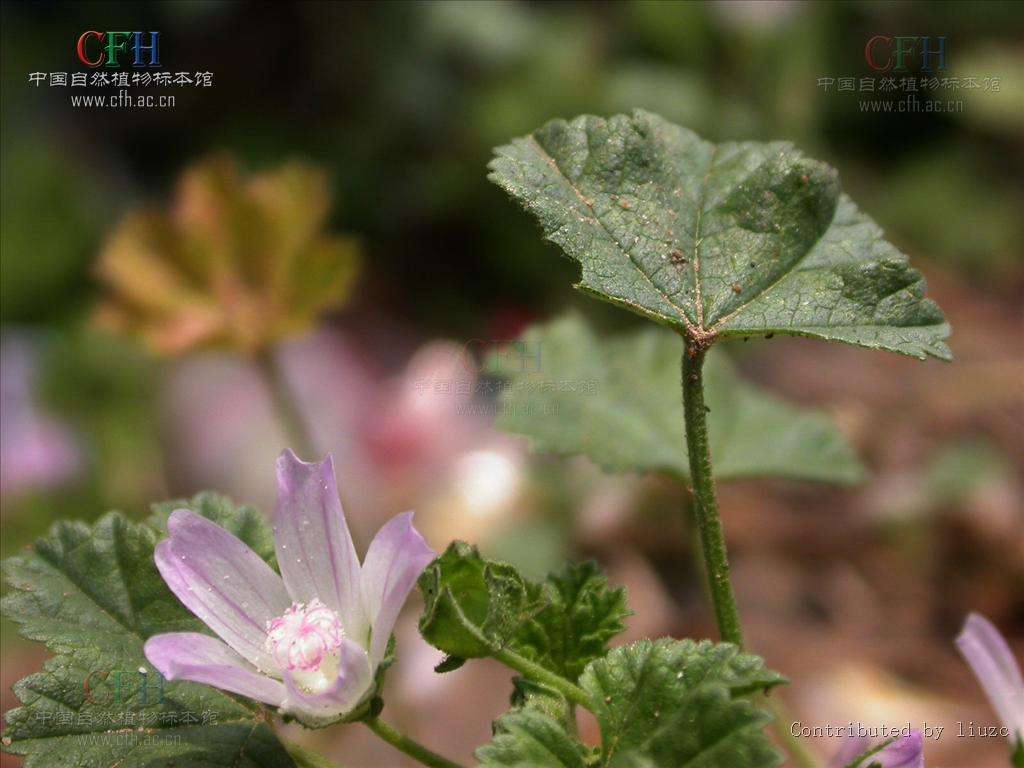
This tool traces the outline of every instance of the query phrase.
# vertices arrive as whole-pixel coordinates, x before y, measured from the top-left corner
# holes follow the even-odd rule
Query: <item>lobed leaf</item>
[[[924,298],[925,282],[903,254],[885,240],[879,227],[841,193],[837,173],[825,163],[807,158],[786,142],[713,144],[655,114],[640,110],[606,119],[585,114],[571,121],[553,120],[531,134],[496,149],[488,176],[538,219],[547,237],[581,265],[580,289],[673,328],[702,343],[721,337],[776,333],[838,341],[915,356],[949,359],[949,326],[937,304]]]
[[[537,598],[534,602],[544,605],[521,627],[516,639],[522,653],[560,675],[575,682],[589,662],[604,655],[608,641],[625,630],[624,620],[631,614],[624,588],[610,588],[606,577],[596,564],[592,561],[579,564],[567,564],[561,572],[550,574],[544,583],[534,587]]]
[[[591,662],[579,682],[592,698],[602,734],[602,765],[688,765],[706,768],[748,768],[777,765],[780,760],[761,730],[771,717],[740,696],[759,690],[766,690],[785,681],[779,674],[769,671],[758,657],[739,652],[733,645],[663,639],[656,641],[644,640],[611,650],[605,658]]]

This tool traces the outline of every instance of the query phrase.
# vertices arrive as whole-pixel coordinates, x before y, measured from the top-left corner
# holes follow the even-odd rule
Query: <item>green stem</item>
[[[578,704],[588,709],[593,710],[593,704],[589,696],[584,690],[565,678],[558,675],[514,652],[506,649],[494,652],[494,658],[534,681],[542,683],[561,692],[570,703]]]
[[[310,749],[304,747],[294,742],[285,742],[285,748],[296,764],[297,768],[342,768],[340,766],[319,753]]]
[[[383,740],[408,756],[431,768],[463,768],[458,764],[446,759],[399,732],[391,726],[375,717],[364,721],[367,727]]]
[[[273,404],[275,411],[289,443],[289,447],[303,459],[309,461],[319,458],[305,419],[296,402],[292,389],[287,380],[280,362],[271,349],[266,349],[257,354],[255,360]]]
[[[685,428],[697,523],[711,598],[714,605],[718,629],[722,639],[742,647],[743,639],[736,602],[731,582],[726,546],[715,493],[712,474],[702,377],[705,349],[688,344],[682,357],[682,382]]]

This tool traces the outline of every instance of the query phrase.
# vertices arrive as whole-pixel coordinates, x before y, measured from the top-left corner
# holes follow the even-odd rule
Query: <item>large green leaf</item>
[[[741,653],[732,645],[664,639],[656,641],[644,640],[610,651],[607,656],[590,664],[579,682],[592,698],[602,734],[602,765],[693,766],[703,768],[765,768],[779,764],[779,757],[761,730],[771,717],[740,696],[759,690],[766,690],[783,681],[782,677],[766,669],[760,658]]]
[[[8,751],[26,756],[28,768],[83,768],[102,765],[136,768],[239,766],[250,768],[290,768],[295,764],[265,722],[263,707],[207,686],[182,682],[166,683],[145,658],[142,645],[149,636],[167,631],[206,631],[167,589],[154,565],[153,550],[161,534],[151,526],[130,522],[118,513],[108,513],[93,526],[76,523],[59,523],[26,554],[8,559],[3,566],[11,590],[3,601],[4,613],[18,623],[25,637],[44,643],[56,655],[46,662],[44,671],[21,680],[13,686],[22,705],[8,713],[4,744]],[[229,515],[221,498],[210,496],[197,498],[196,512]],[[240,517],[254,544],[266,536],[250,513],[242,512]]]
[[[915,356],[949,359],[949,327],[937,305],[924,298],[925,282],[897,249],[883,239],[881,230],[841,192],[836,172],[826,164],[805,157],[787,142],[712,144],[654,114],[640,110],[606,119],[585,115],[568,122],[555,119],[533,133],[497,149],[488,175],[539,219],[546,236],[582,265],[581,289],[674,328],[704,343],[716,337],[777,333],[833,340]]]
[[[523,342],[538,363],[504,370],[511,378],[503,394],[498,425],[505,430],[526,436],[536,450],[587,456],[608,471],[664,471],[685,479],[689,474],[680,386],[682,342],[678,335],[664,329],[649,328],[604,340],[598,339],[578,315],[570,314],[546,325],[536,326],[526,332]],[[710,351],[704,375],[709,428],[716,477],[723,479],[756,476],[772,476],[847,483],[859,480],[864,472],[848,442],[823,413],[795,407],[739,379],[725,356]]]
[[[604,576],[593,563],[569,567],[539,583],[524,578],[512,565],[483,558],[476,549],[462,542],[455,542],[421,574],[419,582],[426,606],[419,622],[424,639],[450,656],[439,671],[457,668],[461,659],[491,656],[499,650],[509,650],[527,657],[561,676],[575,680],[588,662],[603,655],[611,638],[625,629],[623,619],[630,614],[623,589],[610,589]]]

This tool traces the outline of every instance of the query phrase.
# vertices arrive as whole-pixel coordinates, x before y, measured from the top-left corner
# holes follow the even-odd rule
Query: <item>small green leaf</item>
[[[742,653],[729,644],[664,639],[656,641],[644,640],[610,651],[606,657],[589,664],[579,683],[591,695],[602,734],[602,752],[604,765],[643,765],[645,760],[656,766],[691,765],[706,768],[749,768],[778,765],[778,757],[761,730],[771,717],[738,696],[779,685],[785,679],[766,669],[760,658]]]
[[[477,750],[476,754],[482,768],[584,768],[589,765],[587,749],[576,739],[568,734],[561,723],[540,711],[529,709],[522,709],[503,716],[495,724],[495,733],[491,742]]]
[[[606,119],[585,115],[568,122],[554,119],[530,135],[498,148],[488,176],[539,219],[546,236],[582,266],[580,289],[674,328],[703,344],[716,337],[784,334],[832,340],[915,356],[949,359],[949,327],[938,305],[924,297],[925,281],[896,248],[884,240],[880,228],[841,193],[836,172],[826,164],[803,156],[787,142],[712,144],[654,114],[640,110]]]
[[[29,676],[13,686],[22,706],[7,712],[6,750],[26,757],[26,768],[78,768],[95,765],[117,765],[126,768],[161,765],[222,766],[229,763],[250,768],[290,768],[295,765],[266,723],[262,707],[210,687],[184,682],[166,683],[144,657],[143,644],[148,637],[161,632],[206,630],[165,587],[152,558],[159,534],[150,526],[132,523],[116,512],[107,514],[92,527],[78,523],[59,523],[27,553],[8,559],[2,564],[11,590],[3,600],[3,612],[18,624],[26,637],[46,644],[56,655],[45,663],[44,672]]]
[[[624,621],[630,614],[625,588],[610,589],[606,577],[593,561],[580,564],[567,564],[560,573],[551,574],[543,584],[534,587],[538,596],[534,602],[544,605],[517,633],[517,644],[522,654],[574,682],[589,662],[604,655],[609,640],[625,630]]]
[[[511,565],[486,559],[474,548],[462,542],[455,542],[421,574],[419,584],[426,604],[419,626],[425,639],[450,657],[461,659],[490,656],[500,650],[511,650],[563,677],[576,680],[586,663],[604,654],[608,640],[625,629],[622,621],[629,613],[624,589],[610,589],[604,576],[593,562],[569,567],[541,582],[528,581]],[[456,668],[445,661],[440,672]]]
[[[526,582],[512,566],[484,559],[475,548],[463,542],[455,542],[420,575],[419,584],[426,606],[419,624],[421,633],[427,641],[450,656],[462,658],[477,658],[491,655],[495,649],[508,645],[531,609]]]
[[[527,437],[535,450],[567,454],[584,454],[609,472],[662,471],[686,480],[689,475],[680,387],[680,360],[684,348],[679,336],[663,329],[648,328],[603,340],[598,339],[578,315],[570,314],[527,330],[522,342],[535,363],[518,366],[491,360],[491,370],[511,377],[503,395],[499,427]],[[705,369],[709,430],[716,477],[723,479],[766,476],[846,483],[859,481],[864,471],[847,441],[823,413],[797,408],[739,379],[725,356],[711,350]]]
[[[510,700],[510,704],[514,710],[528,709],[541,712],[556,721],[564,728],[568,730],[573,717],[569,703],[560,692],[548,686],[521,676],[517,676],[513,678],[513,690]]]

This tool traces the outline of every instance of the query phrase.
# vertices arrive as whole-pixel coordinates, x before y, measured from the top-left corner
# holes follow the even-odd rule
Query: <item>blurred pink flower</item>
[[[81,454],[70,428],[45,413],[35,403],[36,352],[29,341],[6,336],[0,346],[0,411],[4,428],[0,432],[0,493],[4,497],[16,496],[31,490],[49,488],[66,482],[80,471],[82,464]]]
[[[463,348],[454,342],[432,341],[421,347],[392,379],[379,374],[381,361],[342,332],[323,330],[279,349],[286,380],[319,451],[333,451],[346,474],[361,477],[348,491],[351,500],[371,506],[407,503],[410,498],[420,499],[446,477],[446,472],[460,457],[493,439],[489,415],[474,410],[475,367]],[[237,359],[208,355],[183,361],[171,378],[167,396],[175,459],[192,487],[217,487],[254,503],[266,502],[274,491],[268,482],[251,468],[264,465],[286,442],[264,385],[254,369]]]

